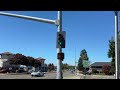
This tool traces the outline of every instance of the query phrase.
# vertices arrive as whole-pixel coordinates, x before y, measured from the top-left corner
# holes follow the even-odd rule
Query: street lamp
[[[118,40],[118,11],[114,11],[115,15],[115,78],[118,79],[119,79],[119,53]]]

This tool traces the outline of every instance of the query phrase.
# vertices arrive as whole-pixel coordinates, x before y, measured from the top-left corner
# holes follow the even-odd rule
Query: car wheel
[[[34,76],[32,75],[31,75],[32,77]]]

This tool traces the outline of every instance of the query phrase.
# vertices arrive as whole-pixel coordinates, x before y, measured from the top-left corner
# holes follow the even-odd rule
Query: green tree
[[[49,65],[48,63],[48,70],[51,71],[52,70],[51,66],[51,62]]]
[[[78,70],[82,71],[81,70],[83,71],[84,70],[83,66],[82,62],[83,64],[83,60],[89,60],[89,58],[87,54],[87,51],[84,49],[83,49],[80,54],[80,56],[78,62]]]
[[[111,72],[114,73],[115,73],[115,42],[113,38],[113,36],[110,41],[109,39],[109,44],[108,57],[111,58],[112,58],[111,63]]]
[[[69,65],[69,69],[70,69],[74,70],[75,68],[75,66],[71,65]]]
[[[34,67],[40,67],[41,65],[41,61],[40,60],[34,59]]]
[[[54,70],[54,64],[52,62],[51,67],[52,65],[52,70]]]
[[[30,66],[34,66],[35,62],[35,59],[33,57],[29,56],[27,56],[28,62],[29,67]]]
[[[109,40],[109,45],[108,54],[107,54],[109,59],[110,57],[112,59],[111,62],[111,72],[114,73],[115,73],[115,41],[113,37]],[[120,36],[119,34],[118,43],[120,49]]]
[[[52,63],[48,64],[48,69],[50,72],[54,70],[54,64],[53,63],[51,64]]]
[[[28,65],[28,61],[27,57],[21,54],[17,53],[18,54],[14,54],[9,60],[10,64],[19,65]]]
[[[63,71],[64,69],[68,69],[69,67],[70,66],[66,63],[64,63],[63,65],[62,63],[62,67]]]

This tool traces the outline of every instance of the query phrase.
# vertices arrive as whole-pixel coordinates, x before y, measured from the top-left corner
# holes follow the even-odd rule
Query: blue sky
[[[73,65],[75,64],[75,47],[76,49],[76,61],[78,61],[80,54],[81,50],[86,49],[89,59],[92,63],[95,62],[107,62],[112,60],[108,58],[107,53],[109,48],[108,43],[109,45],[109,38],[110,40],[113,35],[114,38],[114,12],[112,11],[63,11],[63,31],[66,31],[66,48],[62,50],[65,54],[65,58],[63,62],[63,63],[67,63]],[[45,63],[52,63],[57,64],[57,59],[56,40],[56,36],[57,28],[55,25],[46,23],[28,20],[17,18],[4,16],[0,16],[0,48],[0,53],[4,52],[21,53],[27,56],[31,56],[35,58],[40,57],[42,57],[46,59]],[[25,15],[33,16],[43,18],[55,20],[57,19],[57,11],[4,11],[7,12]]]

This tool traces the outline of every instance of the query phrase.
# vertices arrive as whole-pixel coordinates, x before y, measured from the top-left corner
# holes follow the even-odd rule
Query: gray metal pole
[[[115,72],[116,70],[115,77],[117,79],[119,79],[119,53],[118,40],[118,11],[115,11]]]
[[[62,66],[62,60],[58,59],[57,64],[57,75],[56,79],[63,79]],[[62,11],[58,11],[58,19],[59,23],[58,28],[58,32],[61,32],[62,30]],[[62,48],[58,48],[57,51],[57,53],[62,53]]]
[[[77,73],[76,66],[77,68],[76,63],[76,46],[75,49],[75,76]]]
[[[0,12],[0,15],[8,16],[13,17],[25,19],[32,20],[36,21],[43,22],[51,24],[56,24],[57,26],[57,21],[55,20],[46,19],[42,18],[35,17],[22,15],[14,14],[2,12]]]

